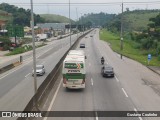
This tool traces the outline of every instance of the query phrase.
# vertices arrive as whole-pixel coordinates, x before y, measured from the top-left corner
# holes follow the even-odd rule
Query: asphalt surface
[[[0,111],[23,111],[25,107],[34,94],[34,89],[32,73],[32,52],[29,52],[25,54],[23,64],[19,66],[0,75]],[[69,48],[70,46],[70,41],[69,37],[58,40],[56,40],[52,42],[48,45],[40,48],[36,50],[37,65],[38,64],[42,64],[45,66],[46,72],[44,75],[45,76],[37,76],[37,86],[39,87],[40,85],[51,71],[65,53]],[[76,41],[77,37],[76,33],[75,35],[72,35],[71,39],[72,44]],[[81,34],[77,35],[80,36],[80,35]]]
[[[160,85],[160,79],[158,75],[151,71],[147,68],[139,63],[124,57],[120,60],[120,56],[113,52],[107,43],[99,40],[99,30],[97,29],[91,33],[93,37],[88,36],[87,38],[82,39],[80,43],[85,43],[87,48],[83,48],[87,56],[86,65],[87,69],[86,78],[86,88],[79,90],[69,90],[62,87],[62,80],[58,86],[49,108],[48,107],[48,111],[107,111],[160,111],[160,97],[159,92],[156,88]],[[61,117],[46,117],[42,120],[159,120],[160,118],[152,117],[122,117],[116,118],[118,117],[99,117],[98,114],[94,117],[63,117],[63,113]],[[101,75],[101,66],[100,59],[103,55],[105,59],[105,64],[109,64],[114,68],[115,72],[115,78],[103,78]],[[81,48],[76,48],[79,49]]]

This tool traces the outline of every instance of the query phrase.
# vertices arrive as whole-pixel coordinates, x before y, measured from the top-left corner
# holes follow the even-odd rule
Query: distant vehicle
[[[101,68],[101,73],[103,77],[114,77],[114,72],[113,67],[106,65]]]
[[[85,44],[83,43],[81,43],[80,46],[80,48],[85,48]]]
[[[91,37],[93,37],[92,33],[90,36]]]
[[[63,75],[63,87],[72,89],[76,89],[85,88],[85,80],[86,72],[85,63],[85,59],[84,52],[81,50],[77,50],[77,52],[76,54],[76,50],[71,50],[64,60],[63,63],[62,73]]]
[[[36,75],[41,75],[41,76],[45,74],[45,70],[44,65],[36,65]],[[34,74],[34,69],[32,72],[32,77]]]
[[[47,38],[47,34],[37,34],[36,38],[38,42],[39,41],[46,40]]]

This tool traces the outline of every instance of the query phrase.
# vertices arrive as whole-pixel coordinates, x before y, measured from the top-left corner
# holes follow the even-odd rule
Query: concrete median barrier
[[[2,68],[0,68],[0,74],[4,73],[5,72],[14,68],[15,67],[20,66],[18,65],[23,64],[18,61],[13,63],[12,63]]]

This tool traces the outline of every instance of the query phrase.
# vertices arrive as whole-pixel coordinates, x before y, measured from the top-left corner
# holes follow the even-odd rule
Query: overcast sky
[[[101,12],[108,13],[112,13],[116,14],[121,13],[121,4],[122,0],[70,0],[71,5],[70,6],[71,19],[77,20],[77,16],[79,17],[82,15],[89,13],[97,13]],[[57,14],[62,15],[68,17],[69,15],[69,0],[33,0],[33,3],[34,13],[39,14]],[[124,12],[128,7],[130,10],[141,9],[160,9],[160,0],[123,0],[124,4]],[[20,7],[22,7],[26,9],[30,9],[30,0],[23,0],[24,2],[21,0],[0,0],[2,4],[3,2],[7,3]],[[76,14],[76,10],[77,8],[77,13],[79,14]],[[100,3],[98,4],[93,4],[94,3]],[[56,3],[61,3],[59,4],[54,4]],[[75,4],[75,3],[79,3],[80,4]],[[91,3],[91,4],[87,4],[89,3]],[[84,4],[85,2],[86,4]],[[66,4],[63,4],[64,3]]]

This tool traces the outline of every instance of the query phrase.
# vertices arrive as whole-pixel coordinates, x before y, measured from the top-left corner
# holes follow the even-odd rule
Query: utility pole
[[[36,57],[35,44],[35,40],[34,27],[34,22],[33,9],[33,1],[31,0],[31,21],[32,33],[32,37],[33,51],[33,63],[34,77],[34,88],[35,92],[34,103],[37,109],[38,109],[37,100],[36,94],[37,92],[37,84],[36,71]]]
[[[81,23],[84,24],[83,22],[82,16],[82,12],[81,14]],[[83,35],[84,33],[84,25],[82,27]]]
[[[70,28],[70,48],[71,46],[71,25],[70,12],[70,0],[69,1],[69,18],[70,24],[69,22]]]
[[[124,50],[123,49],[123,1],[122,3],[122,7],[121,20],[121,32],[120,39],[121,43],[120,48],[121,52]],[[121,60],[123,55],[122,54],[122,53],[121,54]]]
[[[76,11],[77,21],[77,40],[78,38],[78,21],[79,23],[78,18],[78,11],[76,7]]]

